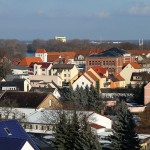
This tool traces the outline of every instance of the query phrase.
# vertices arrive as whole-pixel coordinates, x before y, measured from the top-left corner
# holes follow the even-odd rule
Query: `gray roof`
[[[53,93],[55,89],[56,88],[48,88],[36,87],[32,87],[30,91],[31,92],[40,92],[49,93]]]
[[[11,69],[15,69],[24,70],[28,70],[28,67],[24,66],[12,66]]]
[[[109,49],[103,52],[89,55],[88,57],[93,57],[104,58],[109,57],[107,58],[112,57],[114,58],[123,57],[124,54],[130,54],[128,52],[122,49],[118,48],[113,48]]]
[[[54,64],[51,69],[72,69],[74,66],[74,64]]]
[[[101,88],[101,93],[133,93],[133,90],[128,88],[129,89],[123,88],[117,88],[113,89],[107,88],[103,88],[102,90]]]

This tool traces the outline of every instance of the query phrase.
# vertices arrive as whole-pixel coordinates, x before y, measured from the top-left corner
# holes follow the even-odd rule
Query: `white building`
[[[37,49],[35,53],[35,57],[40,57],[41,58],[43,62],[47,62],[47,53],[45,49]]]

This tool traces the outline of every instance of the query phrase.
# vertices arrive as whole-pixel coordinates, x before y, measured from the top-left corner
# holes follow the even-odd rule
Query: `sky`
[[[0,39],[11,39],[26,40],[43,39],[45,40],[52,39],[56,36],[66,36],[67,39],[78,39],[101,40],[131,40],[146,39],[150,39],[150,0],[0,0]]]

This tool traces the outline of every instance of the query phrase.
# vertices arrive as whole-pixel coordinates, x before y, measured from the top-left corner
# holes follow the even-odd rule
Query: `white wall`
[[[22,150],[35,150],[29,143],[27,140],[21,149]]]
[[[60,77],[56,76],[52,76],[38,75],[29,75],[29,79],[32,80],[42,80],[46,82],[52,82],[52,81],[57,85],[61,87],[62,85],[62,79]]]
[[[112,127],[112,121],[108,118],[104,116],[100,115],[96,113],[94,113],[88,117],[88,121],[102,126],[108,129],[111,129]]]
[[[86,79],[84,75],[83,75],[79,77],[72,85],[73,90],[75,90],[77,86],[78,84],[78,86],[83,88],[84,90],[87,85],[89,87],[93,84],[87,79]]]

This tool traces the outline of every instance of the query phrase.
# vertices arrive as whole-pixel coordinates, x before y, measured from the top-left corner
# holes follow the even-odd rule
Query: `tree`
[[[111,150],[140,150],[140,141],[135,130],[136,124],[131,113],[128,109],[127,104],[123,101],[121,101],[118,107],[117,120],[113,125],[112,130],[113,128],[113,134],[114,135],[110,136],[111,144],[110,146]]]
[[[101,147],[99,142],[98,139],[97,135],[95,135],[92,131],[89,123],[86,116],[84,115],[82,118],[81,123],[81,127],[78,139],[76,140],[75,147],[76,150],[101,150]]]
[[[101,150],[100,144],[98,140],[98,138],[92,131],[89,123],[86,116],[79,116],[76,111],[72,111],[74,112],[68,116],[63,112],[60,116],[60,120],[56,125],[55,131],[56,133],[54,144],[56,150]]]
[[[55,149],[58,150],[67,150],[67,142],[69,137],[68,136],[68,124],[65,112],[64,112],[60,114],[59,115],[59,121],[56,125],[55,130],[56,133],[54,145],[55,145]]]

